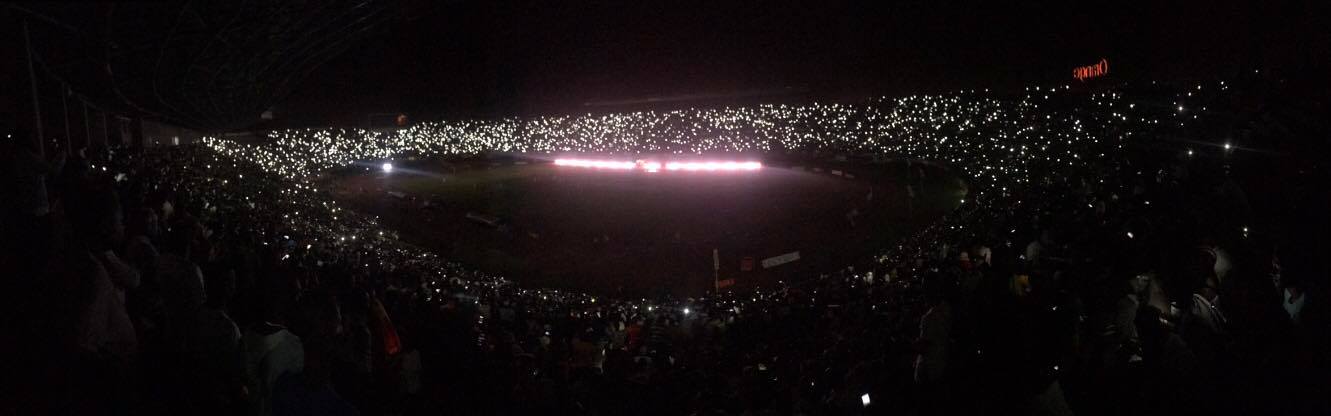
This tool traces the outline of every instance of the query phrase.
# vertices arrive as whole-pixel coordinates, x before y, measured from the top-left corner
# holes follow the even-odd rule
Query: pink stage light
[[[760,162],[733,162],[729,161],[719,162],[712,162],[668,162],[665,166],[665,170],[678,171],[747,171],[758,170],[762,166]]]
[[[556,159],[553,163],[557,166],[577,167],[620,170],[627,170],[640,169],[646,172],[657,172],[663,169],[669,171],[754,171],[762,168],[761,162],[712,161],[700,162],[662,162],[640,160],[635,162],[623,161],[611,161],[580,159]]]
[[[638,169],[652,173],[662,170],[701,171],[734,171],[763,169],[763,162],[672,162],[638,161],[634,162],[620,161],[594,161],[594,159],[555,159],[555,166],[592,167],[599,169],[631,170]]]
[[[555,165],[562,166],[596,168],[607,169],[630,170],[635,168],[636,164],[632,162],[608,161],[573,159],[555,159]]]

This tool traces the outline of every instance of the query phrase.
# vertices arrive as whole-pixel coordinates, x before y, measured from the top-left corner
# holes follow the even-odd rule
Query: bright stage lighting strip
[[[669,171],[695,171],[712,172],[755,171],[762,168],[762,164],[758,162],[711,161],[707,162],[682,162],[674,161],[662,163],[655,161],[618,161],[575,159],[556,159],[553,164],[558,166],[617,170],[641,170],[647,172],[657,172],[663,169]]]

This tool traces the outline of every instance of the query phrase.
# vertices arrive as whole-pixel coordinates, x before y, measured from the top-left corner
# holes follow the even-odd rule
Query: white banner
[[[800,255],[798,251],[796,251],[768,258],[761,261],[762,268],[770,268],[792,262],[800,259]]]

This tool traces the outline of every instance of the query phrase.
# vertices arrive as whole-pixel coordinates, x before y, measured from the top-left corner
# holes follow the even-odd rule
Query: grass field
[[[384,223],[399,230],[403,238],[479,269],[501,273],[514,280],[538,286],[572,288],[622,296],[700,295],[713,287],[712,250],[720,252],[720,278],[737,278],[737,289],[815,276],[870,255],[910,230],[957,206],[962,186],[937,170],[912,181],[914,198],[908,196],[905,164],[859,166],[855,180],[820,172],[769,167],[756,172],[705,173],[600,171],[540,164],[521,165],[481,163],[451,164],[433,161],[403,165],[390,174],[375,171],[336,175],[330,184],[339,197],[355,209],[381,216]],[[800,261],[768,269],[740,270],[741,258],[752,257],[754,261],[798,250]],[[470,212],[499,217],[506,225],[490,228],[464,218]]]

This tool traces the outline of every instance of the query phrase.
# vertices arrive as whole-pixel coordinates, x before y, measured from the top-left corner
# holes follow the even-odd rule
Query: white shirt
[[[948,348],[950,338],[951,312],[949,304],[945,302],[931,308],[921,319],[920,328],[920,339],[926,343],[925,349],[917,356],[915,368],[915,378],[917,382],[926,382],[940,380],[946,371]]]
[[[288,372],[295,373],[303,370],[303,346],[299,338],[284,328],[266,335],[252,330],[246,331],[243,341],[246,353],[246,362],[251,394],[255,395],[254,405],[256,413],[265,416],[271,414],[272,391],[279,377]]]
[[[137,335],[126,309],[124,295],[114,283],[102,263],[89,254],[88,258],[93,267],[91,280],[94,296],[81,312],[76,341],[79,347],[90,352],[108,352],[121,359],[128,359],[137,349]]]
[[[1291,301],[1291,294],[1287,288],[1283,292],[1284,295],[1282,305],[1292,321],[1296,323],[1299,323],[1301,316],[1301,311],[1304,306],[1308,294],[1305,292],[1296,300]]]

